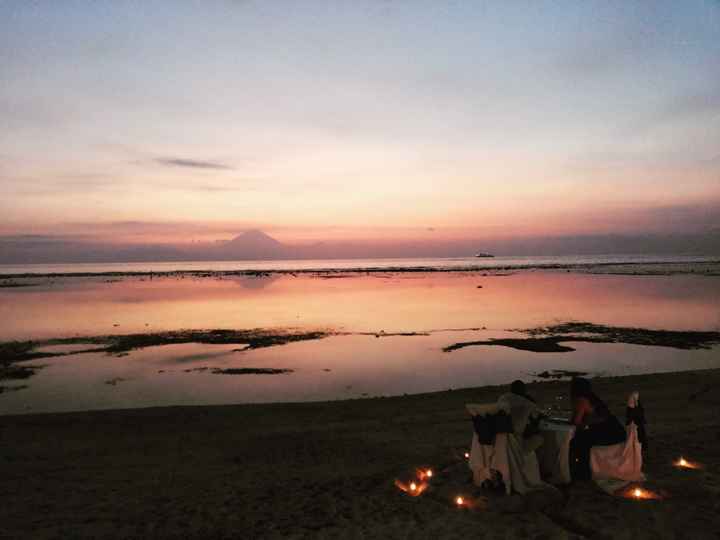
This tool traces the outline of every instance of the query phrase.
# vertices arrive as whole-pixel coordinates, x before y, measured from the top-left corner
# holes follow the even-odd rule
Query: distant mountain
[[[249,230],[237,236],[231,240],[218,245],[215,250],[222,258],[241,259],[270,259],[283,257],[287,250],[285,245],[260,230]]]
[[[590,255],[594,254],[711,255],[720,256],[720,230],[714,228],[703,233],[685,234],[581,235],[575,236],[495,239],[481,238],[445,242],[428,240],[411,242],[403,241],[390,242],[328,241],[311,244],[285,245],[260,230],[249,230],[228,241],[190,244],[125,244],[50,235],[32,235],[0,236],[0,264],[63,263],[88,263],[176,261],[318,259],[396,258],[413,257],[468,257],[475,253],[478,245],[497,256],[516,255]]]

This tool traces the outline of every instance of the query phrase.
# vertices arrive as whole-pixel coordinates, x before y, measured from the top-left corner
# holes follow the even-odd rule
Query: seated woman
[[[607,406],[592,390],[590,381],[583,378],[577,377],[572,379],[570,392],[573,408],[573,415],[571,421],[576,427],[576,432],[571,444],[570,451],[571,465],[573,470],[572,477],[578,479],[590,479],[590,451],[593,446],[603,446],[617,444],[626,440],[626,430],[614,415],[610,411]]]

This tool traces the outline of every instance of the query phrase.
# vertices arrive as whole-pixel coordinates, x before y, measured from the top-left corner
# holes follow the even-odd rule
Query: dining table
[[[568,484],[572,481],[570,462],[570,443],[575,433],[575,426],[565,419],[553,418],[546,418],[539,421],[539,430],[544,442],[537,450],[537,454],[541,476],[545,481],[557,485]]]

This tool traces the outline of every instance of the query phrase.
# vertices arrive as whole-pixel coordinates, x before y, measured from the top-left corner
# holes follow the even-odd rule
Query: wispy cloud
[[[211,161],[189,159],[174,157],[168,157],[164,158],[156,158],[154,161],[159,164],[171,167],[180,167],[198,169],[227,170],[233,170],[233,167],[223,163]]]

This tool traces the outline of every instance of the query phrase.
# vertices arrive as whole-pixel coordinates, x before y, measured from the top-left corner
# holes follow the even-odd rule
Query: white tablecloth
[[[575,432],[575,426],[569,424],[559,423],[548,420],[542,420],[539,425],[540,431],[543,438],[543,443],[537,450],[541,474],[545,481],[555,484],[566,484],[571,482],[571,477],[569,459],[569,446]]]

